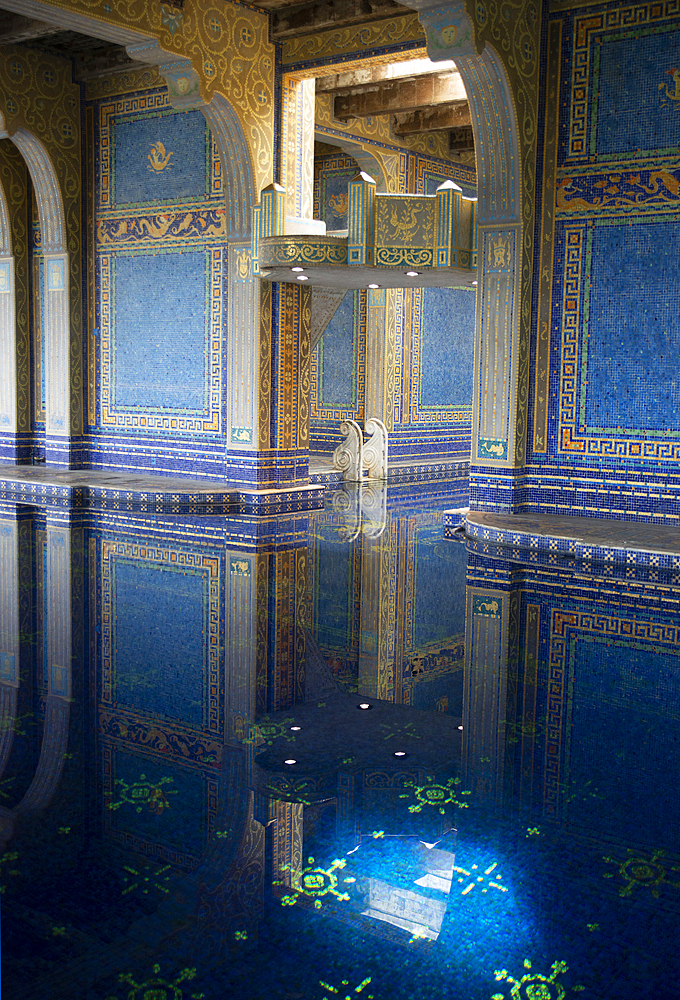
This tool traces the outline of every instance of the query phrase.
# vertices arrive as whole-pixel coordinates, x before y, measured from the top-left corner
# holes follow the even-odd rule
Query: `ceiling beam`
[[[340,120],[398,113],[430,108],[432,105],[449,104],[467,99],[460,75],[456,72],[436,75],[436,74],[354,88],[348,93],[336,94],[334,101],[334,116]]]
[[[264,0],[256,5],[271,12],[271,36],[274,41],[308,34],[325,29],[334,29],[372,21],[401,14],[412,14],[411,10],[393,0],[318,0],[312,3],[281,3],[276,0]]]
[[[18,44],[58,33],[62,29],[52,24],[48,24],[39,20],[6,11],[0,11],[0,45]]]
[[[438,105],[430,108],[398,113],[394,115],[392,123],[392,131],[395,136],[404,136],[427,132],[446,131],[464,126],[469,126],[471,121],[469,106],[466,100],[452,104]]]

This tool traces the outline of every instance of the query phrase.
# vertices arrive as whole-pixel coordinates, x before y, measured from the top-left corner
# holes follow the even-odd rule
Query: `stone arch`
[[[0,182],[0,433],[15,435],[17,430],[16,394],[16,321],[14,275],[14,259],[12,249],[11,226],[7,202],[3,187]]]
[[[41,141],[29,131],[20,127],[10,136],[1,122],[0,138],[9,138],[20,152],[27,166],[36,196],[42,238],[46,277],[44,316],[46,343],[46,434],[59,437],[70,436],[70,342],[69,267],[63,199],[55,170],[49,155]],[[16,392],[16,372],[12,383]]]
[[[361,170],[368,174],[375,180],[377,192],[385,193],[388,189],[382,164],[378,158],[362,143],[338,136],[333,136],[332,144],[339,147],[345,153],[355,159]],[[315,138],[321,142],[329,142],[329,136],[322,132],[315,132]]]
[[[47,569],[45,582],[47,629],[45,635],[47,688],[43,733],[39,758],[31,783],[19,803],[13,809],[0,805],[0,847],[13,836],[17,819],[23,815],[37,812],[47,808],[55,794],[62,774],[68,741],[72,687],[71,673],[72,631],[71,582],[71,528],[47,524]],[[18,656],[7,665],[8,679],[0,684],[0,719],[3,723],[3,732],[0,741],[0,777],[3,772],[12,749],[19,683]],[[19,562],[20,542],[17,528],[4,524],[0,548],[0,561],[9,579],[19,580]],[[18,595],[16,601],[13,628],[15,639],[18,644]]]
[[[220,95],[215,95],[208,105],[204,105],[201,109],[212,131],[219,149],[225,186],[225,194],[227,217],[227,234],[229,238],[244,238],[250,236],[252,208],[255,202],[252,164],[248,145],[239,120],[229,102]]]
[[[432,61],[453,60],[462,77],[468,97],[477,158],[478,192],[478,275],[471,467],[472,479],[475,465],[508,469],[524,462],[526,435],[526,373],[520,367],[525,362],[526,346],[522,339],[521,279],[524,229],[521,176],[522,167],[520,132],[516,107],[505,66],[498,52],[488,42],[479,52],[475,43],[475,31],[463,0],[434,5],[433,0],[410,0],[409,5],[417,10],[426,35],[428,55]]]
[[[2,183],[0,183],[0,257],[6,257],[12,255],[11,229],[7,202]]]

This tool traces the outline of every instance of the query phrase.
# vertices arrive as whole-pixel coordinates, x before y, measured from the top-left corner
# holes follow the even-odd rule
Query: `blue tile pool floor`
[[[488,537],[445,530],[445,511],[465,506],[459,493],[406,502],[400,494],[338,490],[336,483],[323,510],[255,519],[4,504],[0,512],[0,877],[2,996],[8,1000],[557,1000],[673,1000],[680,980],[680,566],[674,570],[675,541],[644,535],[644,574],[628,555],[617,573],[608,552],[622,545],[616,526],[576,536],[589,551],[565,563],[568,531],[556,545],[549,523],[499,523]]]

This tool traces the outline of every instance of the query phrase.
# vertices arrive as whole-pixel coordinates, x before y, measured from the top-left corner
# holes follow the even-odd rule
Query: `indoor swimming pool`
[[[0,516],[0,836],[3,997],[9,1000],[376,1000],[669,1000],[678,996],[680,877],[680,542],[624,546],[604,535],[591,541],[541,533],[539,520],[521,533],[479,524],[455,531],[465,494],[418,494],[413,486],[402,496],[397,489],[336,489],[322,511],[257,518],[4,504]]]

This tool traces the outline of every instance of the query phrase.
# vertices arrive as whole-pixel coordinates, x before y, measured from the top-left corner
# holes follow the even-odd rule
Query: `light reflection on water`
[[[3,985],[6,998],[274,1000],[456,998],[672,997],[679,970],[675,940],[680,899],[678,761],[680,582],[671,574],[555,564],[548,551],[519,558],[485,544],[443,540],[442,509],[461,505],[459,497],[412,507],[348,495],[317,514],[274,519],[182,518],[22,508],[0,512],[0,855]]]

